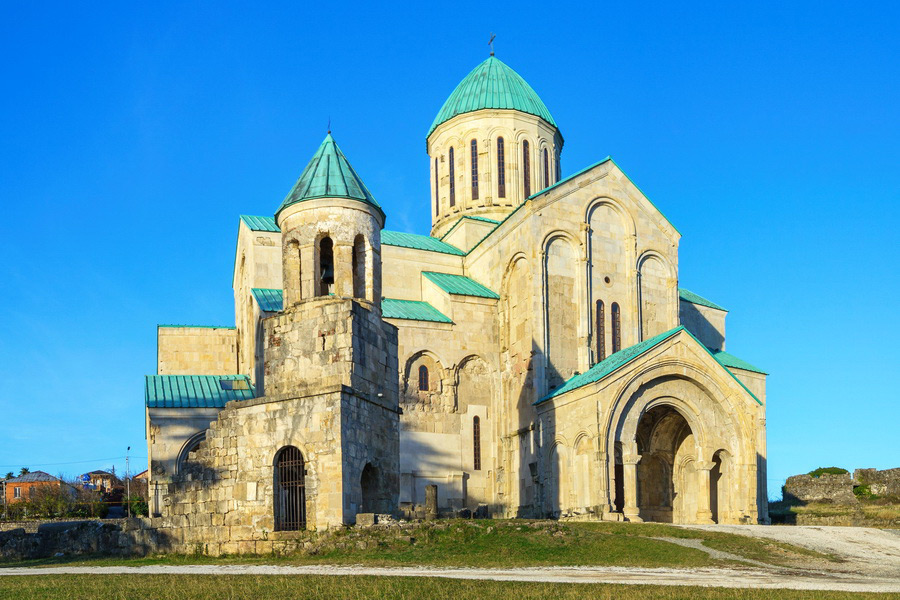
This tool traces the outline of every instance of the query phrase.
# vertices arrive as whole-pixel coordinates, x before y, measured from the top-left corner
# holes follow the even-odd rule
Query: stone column
[[[295,241],[291,241],[286,244],[283,249],[283,304],[285,308],[297,303],[302,299],[301,284],[301,262],[299,244]]]
[[[637,496],[637,466],[642,456],[635,454],[623,456],[624,490],[625,495],[623,513],[626,520],[630,522],[643,522],[639,515],[638,501]]]
[[[438,486],[433,484],[425,486],[425,510],[426,520],[433,520],[438,518]]]
[[[697,508],[696,522],[699,524],[713,524],[712,514],[710,506],[710,493],[711,487],[710,482],[711,470],[714,465],[712,461],[696,461],[695,466],[697,473],[698,482],[697,491]]]
[[[300,281],[300,297],[306,299],[315,297],[318,292],[317,284],[318,270],[318,254],[313,243],[300,247],[300,260],[301,264],[300,273],[301,280]]]
[[[353,271],[352,267],[353,251],[353,245],[339,244],[335,243],[334,248],[334,276],[335,280],[334,285],[333,292],[336,297],[353,297]]]

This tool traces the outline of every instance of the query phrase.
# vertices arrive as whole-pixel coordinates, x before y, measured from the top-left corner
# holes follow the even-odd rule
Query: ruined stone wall
[[[849,473],[843,474],[830,474],[826,473],[814,478],[807,474],[791,476],[786,481],[784,488],[784,499],[788,501],[813,502],[832,502],[842,504],[856,504],[857,500],[853,492],[853,478]]]
[[[235,328],[225,327],[158,326],[158,346],[157,373],[161,375],[224,375],[237,373],[237,340]]]
[[[857,485],[864,485],[868,486],[870,493],[879,496],[887,496],[900,497],[900,468],[894,468],[885,470],[867,469],[856,469],[854,472],[854,479]]]

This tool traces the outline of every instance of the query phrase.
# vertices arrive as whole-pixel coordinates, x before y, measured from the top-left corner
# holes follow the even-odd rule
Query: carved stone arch
[[[183,471],[184,466],[189,460],[190,454],[198,449],[199,445],[206,440],[207,430],[202,431],[194,434],[184,442],[177,456],[175,467],[175,473],[179,474]]]
[[[491,416],[498,384],[495,380],[495,370],[489,362],[479,355],[471,354],[460,360],[453,371],[454,411],[466,414],[469,404],[476,404],[486,406]]]
[[[752,425],[739,407],[734,404],[739,400],[736,395],[725,390],[706,371],[702,365],[697,365],[681,360],[666,360],[648,366],[635,374],[620,386],[611,405],[600,425],[600,439],[605,440],[607,456],[614,456],[617,444],[621,443],[624,455],[635,452],[630,430],[623,431],[623,425],[630,411],[637,412],[630,417],[637,422],[645,411],[663,401],[652,397],[635,397],[642,388],[651,386],[657,382],[674,381],[683,381],[695,386],[704,396],[703,406],[668,399],[669,404],[675,405],[696,434],[698,452],[705,451],[714,440],[721,440],[722,436],[709,431],[701,416],[708,421],[714,415],[702,413],[710,411],[723,421],[719,427],[724,427],[733,438],[733,448],[736,462],[755,461],[751,437]],[[610,463],[608,467],[608,481],[613,482],[615,464]]]
[[[637,235],[635,218],[632,212],[626,208],[623,204],[612,198],[607,196],[598,196],[587,202],[584,213],[585,217],[585,223],[589,225],[594,212],[598,208],[602,206],[608,206],[620,216],[628,234],[633,238]]]
[[[503,431],[517,431],[531,423],[534,410],[532,404],[537,398],[534,392],[536,339],[538,330],[541,326],[536,305],[538,298],[535,288],[540,274],[535,272],[535,266],[524,252],[516,252],[509,260],[501,280],[499,309],[501,358],[503,366],[501,370],[501,390],[502,403],[500,408]]]
[[[562,229],[552,229],[544,235],[541,246],[542,254],[545,254],[550,244],[557,239],[564,239],[572,244],[579,249],[583,249],[584,245],[583,241],[579,239],[569,231]]]
[[[636,262],[636,267],[639,273],[643,264],[650,259],[657,259],[667,268],[669,278],[677,279],[677,274],[674,267],[669,259],[667,258],[661,253],[655,250],[649,249],[643,251],[638,258]]]
[[[401,402],[407,405],[409,410],[433,411],[450,412],[453,403],[449,400],[445,384],[450,383],[445,363],[435,352],[425,349],[421,349],[411,353],[404,363],[400,385],[401,395]],[[426,389],[420,389],[420,370],[422,366],[426,366],[428,382]]]
[[[570,487],[569,481],[571,471],[569,446],[564,436],[557,434],[548,452],[548,488],[545,501],[545,510],[551,517],[557,517],[569,508],[568,498]]]
[[[541,283],[542,305],[542,326],[544,379],[542,391],[554,389],[570,378],[582,365],[588,362],[586,342],[587,331],[584,307],[584,299],[586,290],[583,266],[583,244],[567,231],[555,230],[548,233],[542,241],[542,279]],[[571,335],[574,330],[576,335],[574,345]]]
[[[636,305],[638,318],[636,322],[639,331],[638,340],[648,339],[678,325],[678,306],[677,273],[673,264],[662,254],[654,250],[645,250],[638,258],[636,264],[637,273],[636,286]],[[648,271],[647,266],[657,262],[665,273],[654,273],[652,268]]]

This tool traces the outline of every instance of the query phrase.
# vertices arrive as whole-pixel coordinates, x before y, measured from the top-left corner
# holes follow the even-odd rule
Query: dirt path
[[[734,525],[692,525],[683,527],[731,533],[769,539],[799,546],[837,557],[845,562],[825,564],[818,562],[809,567],[819,570],[900,579],[900,530],[893,530],[858,527]]]
[[[172,566],[161,565],[133,567],[118,566],[93,567],[0,568],[0,576],[64,574],[109,574],[264,575],[295,575],[439,577],[456,579],[565,583],[603,583],[773,589],[826,590],[857,592],[900,592],[900,578],[893,578],[840,574],[807,573],[749,568],[658,569],[614,567],[555,567],[500,569],[405,567],[318,566],[224,565],[188,565]]]

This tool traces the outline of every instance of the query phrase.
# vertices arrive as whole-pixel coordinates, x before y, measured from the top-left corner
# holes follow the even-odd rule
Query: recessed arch
[[[191,454],[195,452],[199,449],[200,444],[206,441],[207,429],[190,436],[183,444],[176,458],[175,473],[180,474],[183,470],[185,466],[191,459]]]

